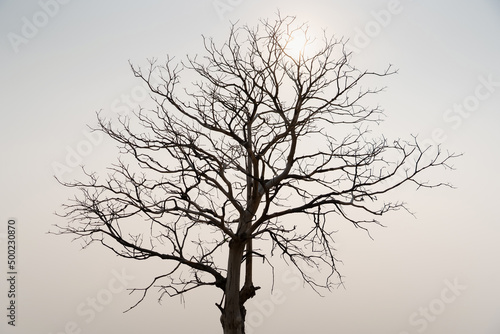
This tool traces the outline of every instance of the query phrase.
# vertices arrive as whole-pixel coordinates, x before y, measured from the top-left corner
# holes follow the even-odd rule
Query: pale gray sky
[[[283,267],[277,271],[275,297],[270,297],[270,283],[264,274],[257,284],[264,287],[248,305],[250,333],[306,333],[467,334],[474,333],[497,334],[500,330],[500,266],[500,220],[497,213],[498,161],[500,86],[500,4],[499,0],[459,1],[402,0],[350,1],[328,0],[290,1],[277,0],[138,1],[0,0],[0,149],[2,153],[0,180],[0,266],[5,273],[6,253],[5,226],[9,217],[17,218],[19,229],[18,329],[9,328],[2,310],[1,333],[148,333],[221,333],[215,302],[219,302],[219,291],[209,290],[186,295],[185,307],[175,298],[156,303],[157,295],[151,295],[144,304],[126,314],[121,313],[136,301],[137,295],[129,296],[123,289],[147,285],[152,275],[162,273],[162,263],[130,262],[116,257],[97,245],[81,252],[79,242],[46,234],[53,224],[65,222],[53,214],[72,193],[54,181],[54,166],[64,166],[64,178],[78,177],[76,163],[98,166],[113,162],[111,142],[86,137],[86,124],[95,124],[95,111],[102,109],[106,114],[144,101],[143,91],[129,71],[128,60],[141,64],[149,57],[163,58],[167,53],[179,56],[200,51],[201,34],[222,38],[227,35],[230,20],[254,25],[258,18],[271,18],[278,9],[314,26],[350,38],[357,63],[368,68],[382,68],[391,62],[400,72],[385,81],[389,88],[378,97],[388,117],[383,127],[388,137],[418,133],[423,140],[443,141],[443,146],[466,154],[454,164],[458,171],[437,176],[455,183],[457,190],[417,191],[409,187],[398,192],[417,214],[417,219],[400,213],[385,218],[386,228],[372,228],[373,240],[347,224],[339,231],[337,247],[346,286],[322,297],[297,284],[297,275]],[[0,282],[0,308],[5,311],[7,285],[4,278]]]

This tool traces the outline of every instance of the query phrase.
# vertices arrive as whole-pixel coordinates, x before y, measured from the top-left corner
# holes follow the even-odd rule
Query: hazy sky
[[[53,215],[73,192],[59,186],[53,177],[63,167],[65,179],[79,176],[76,164],[104,165],[113,161],[111,142],[86,135],[86,124],[95,124],[95,111],[102,109],[106,114],[144,101],[143,90],[129,70],[128,61],[141,64],[148,58],[199,52],[202,34],[221,38],[227,35],[230,20],[254,25],[258,18],[272,18],[278,9],[314,26],[350,38],[357,64],[380,70],[390,63],[399,69],[399,74],[384,81],[388,89],[378,97],[388,116],[384,128],[389,138],[417,134],[425,141],[441,141],[447,149],[465,153],[455,164],[456,172],[434,175],[455,183],[457,190],[417,191],[410,187],[397,192],[417,214],[417,219],[399,212],[383,220],[387,228],[372,228],[373,241],[364,233],[347,224],[338,232],[337,253],[346,288],[327,293],[323,298],[298,284],[296,274],[284,267],[276,272],[275,297],[270,297],[270,283],[265,272],[254,281],[264,288],[247,305],[251,333],[432,334],[498,334],[500,330],[500,220],[498,216],[498,161],[500,86],[500,2],[496,0],[347,1],[329,0],[287,1],[214,0],[156,1],[0,0],[0,147],[1,157],[0,190],[0,268],[6,273],[6,225],[9,218],[17,219],[19,231],[18,329],[6,325],[7,281],[0,279],[1,333],[221,333],[216,305],[221,295],[214,289],[186,295],[184,307],[179,298],[165,299],[160,306],[154,293],[144,303],[129,313],[121,313],[137,301],[137,295],[128,295],[125,289],[147,285],[153,274],[162,274],[162,262],[132,262],[120,259],[97,245],[81,252],[79,242],[45,233],[65,221]]]

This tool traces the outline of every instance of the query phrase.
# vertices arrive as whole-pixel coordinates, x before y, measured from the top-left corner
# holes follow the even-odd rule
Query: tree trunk
[[[229,249],[228,266],[225,295],[225,301],[221,317],[221,321],[224,334],[244,334],[244,309],[240,302],[240,288],[241,264],[245,247],[245,242],[240,241],[236,242],[233,240],[229,242]]]

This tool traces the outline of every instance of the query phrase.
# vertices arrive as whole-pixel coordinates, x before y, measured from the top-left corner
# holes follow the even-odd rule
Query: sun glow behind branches
[[[301,30],[294,31],[288,38],[285,49],[285,52],[291,57],[296,60],[298,60],[304,56],[306,52],[307,47],[310,46],[310,41],[305,31]]]

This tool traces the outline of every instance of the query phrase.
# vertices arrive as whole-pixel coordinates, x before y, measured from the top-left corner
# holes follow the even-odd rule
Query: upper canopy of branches
[[[142,259],[153,257],[176,261],[178,265],[167,276],[173,280],[164,286],[166,293],[177,294],[205,284],[224,286],[225,264],[218,261],[218,250],[229,240],[244,241],[250,238],[268,240],[271,246],[298,267],[306,281],[313,286],[330,287],[336,272],[332,235],[336,216],[363,228],[388,211],[404,207],[401,202],[383,202],[383,195],[402,184],[411,182],[423,187],[440,186],[417,179],[424,170],[436,167],[448,167],[448,161],[455,155],[419,146],[417,139],[392,141],[370,135],[367,124],[379,121],[381,111],[364,103],[366,95],[378,93],[381,89],[363,89],[360,84],[368,77],[383,77],[394,73],[390,67],[380,72],[361,71],[352,65],[344,41],[326,37],[311,39],[306,25],[297,25],[291,16],[271,21],[264,21],[256,28],[233,26],[226,42],[219,47],[212,39],[204,38],[205,54],[179,62],[169,57],[164,64],[152,59],[146,69],[132,66],[133,73],[150,87],[157,108],[138,111],[133,119],[123,118],[118,126],[99,118],[100,130],[119,143],[134,164],[120,161],[112,167],[105,181],[90,172],[87,180],[64,184],[81,189],[82,195],[66,206],[66,216],[72,219],[69,226],[61,228],[61,232],[76,234],[87,242],[100,241],[121,256]],[[303,271],[303,265],[324,266],[331,269],[322,282]],[[307,37],[299,52],[291,47],[293,39],[302,34]],[[192,273],[191,277],[173,275],[179,267],[189,267]],[[310,215],[310,220],[283,219],[286,215]],[[190,85],[182,85],[184,78],[196,80]]]

